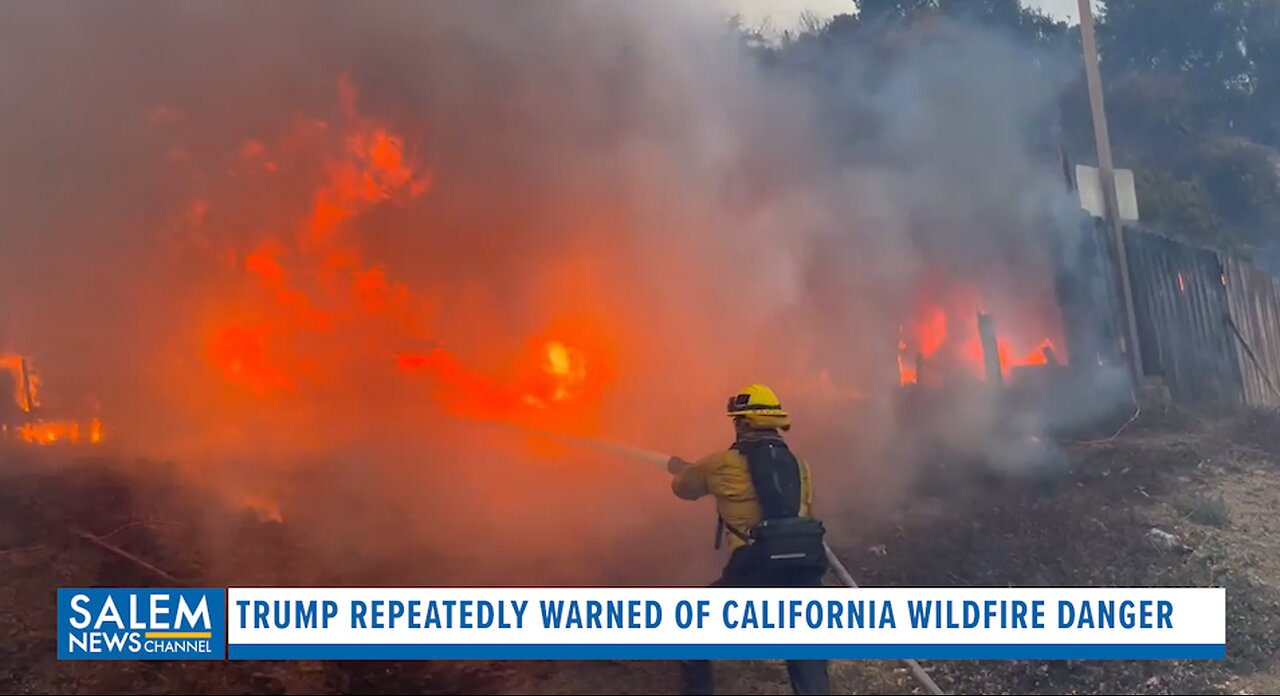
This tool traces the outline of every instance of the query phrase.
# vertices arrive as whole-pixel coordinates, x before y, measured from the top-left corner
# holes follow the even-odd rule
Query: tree
[[[1280,123],[1275,116],[1280,109],[1280,3],[1266,0],[1253,0],[1248,6],[1244,42],[1244,49],[1253,69],[1250,82],[1245,86],[1250,91],[1245,113],[1241,115],[1240,125],[1256,139],[1273,147],[1280,147]]]
[[[1193,79],[1189,84],[1204,94],[1221,94],[1240,85],[1251,73],[1251,65],[1244,49],[1245,27],[1249,12],[1249,0],[1107,0],[1101,16],[1100,51],[1106,66],[1112,74],[1134,71],[1162,73],[1184,73]]]
[[[1280,141],[1273,116],[1280,104],[1280,11],[1272,0],[1106,0],[1099,29],[1101,58],[1106,80],[1108,108],[1118,162],[1138,171],[1143,216],[1168,232],[1227,247],[1264,244],[1279,223],[1280,184],[1269,145]]]
[[[1099,48],[1116,164],[1136,171],[1143,218],[1164,232],[1230,248],[1280,246],[1280,152],[1280,79],[1280,0],[1106,0],[1099,17]],[[1061,96],[1061,125],[1070,149],[1089,161],[1094,150],[1091,117],[1080,62],[1079,31],[1027,7],[1018,0],[858,0],[858,14],[841,16],[819,27],[811,27],[769,54],[773,65],[833,86],[849,80],[851,72],[871,87],[914,47],[966,24],[996,29],[1025,47],[1033,60],[1074,70],[1078,78]],[[862,120],[860,137],[874,139]]]

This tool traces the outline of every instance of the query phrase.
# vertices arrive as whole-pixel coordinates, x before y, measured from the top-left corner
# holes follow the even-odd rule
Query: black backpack
[[[779,437],[737,442],[731,447],[745,457],[762,514],[760,522],[748,531],[738,530],[721,519],[719,523],[746,542],[753,568],[759,572],[825,570],[827,566],[824,541],[826,529],[820,520],[799,516],[803,491],[800,463],[784,442]]]

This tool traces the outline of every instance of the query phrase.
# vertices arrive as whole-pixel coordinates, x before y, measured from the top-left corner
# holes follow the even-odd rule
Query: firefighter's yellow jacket
[[[678,497],[688,500],[696,500],[709,494],[715,496],[718,513],[725,523],[745,534],[760,521],[761,513],[745,456],[735,450],[730,449],[708,455],[676,475],[672,481],[672,490]],[[809,468],[804,459],[795,455],[800,468],[801,491],[800,517],[811,517],[812,498]],[[725,535],[730,551],[742,546],[746,542],[726,529]]]

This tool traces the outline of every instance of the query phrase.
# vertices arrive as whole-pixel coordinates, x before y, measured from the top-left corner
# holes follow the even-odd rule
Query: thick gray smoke
[[[1014,46],[972,27],[952,26],[875,68],[856,51],[814,53],[830,67],[820,74],[759,60],[714,12],[677,3],[133,3],[123,5],[23,2],[0,5],[0,138],[0,349],[33,355],[43,369],[48,407],[94,397],[118,452],[174,458],[215,488],[276,499],[287,522],[315,531],[316,546],[340,560],[354,547],[382,560],[421,545],[453,563],[455,581],[695,582],[712,570],[710,509],[672,500],[664,477],[640,466],[543,443],[458,417],[442,374],[398,371],[395,356],[441,346],[476,373],[501,375],[535,336],[586,346],[587,372],[600,380],[584,431],[692,457],[727,444],[731,430],[720,414],[726,395],[755,380],[775,386],[797,421],[793,437],[823,483],[817,501],[835,529],[846,509],[893,503],[911,471],[895,454],[921,425],[897,413],[899,340],[930,302],[964,317],[977,294],[1008,336],[1028,347],[1054,331],[1051,265],[1041,249],[1042,232],[1077,228],[1055,161],[1035,148],[1043,120],[1066,73],[1030,66]],[[333,165],[368,122],[398,135],[413,178],[368,189],[362,179],[333,179]],[[339,180],[374,192],[354,198],[324,243],[360,261],[301,271],[319,194]],[[266,239],[282,246],[277,258],[329,321],[312,320],[248,258]],[[957,396],[955,432],[983,432],[992,411],[972,389]],[[262,350],[219,364],[232,338]],[[269,385],[266,396],[235,382],[246,373]]]

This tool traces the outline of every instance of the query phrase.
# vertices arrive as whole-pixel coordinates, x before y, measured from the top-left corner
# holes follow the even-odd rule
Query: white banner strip
[[[1225,590],[1218,588],[869,588],[854,591],[832,588],[230,588],[227,609],[229,654],[232,659],[891,659],[1222,659],[1225,651]]]

